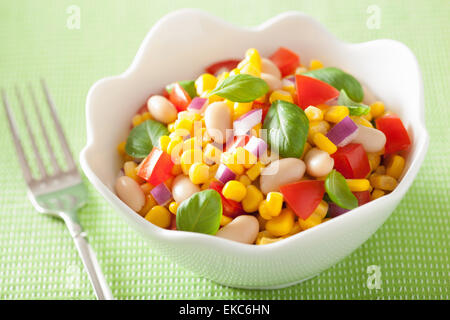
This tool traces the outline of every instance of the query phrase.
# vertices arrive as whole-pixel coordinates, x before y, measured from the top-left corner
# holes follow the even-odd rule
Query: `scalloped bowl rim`
[[[423,89],[419,66],[414,55],[407,46],[400,42],[388,39],[381,39],[358,43],[348,43],[340,40],[331,33],[319,22],[308,15],[295,11],[290,11],[279,14],[254,27],[239,27],[213,15],[197,9],[181,9],[168,14],[161,18],[150,30],[143,41],[132,63],[121,75],[106,77],[94,83],[88,93],[86,103],[87,143],[80,154],[81,167],[90,181],[98,191],[118,208],[130,214],[132,219],[144,229],[162,240],[186,242],[208,241],[208,245],[213,246],[220,250],[231,251],[245,255],[266,255],[282,247],[299,242],[310,234],[337,223],[352,219],[357,215],[364,214],[369,208],[377,206],[380,201],[388,201],[400,198],[410,186],[422,163],[429,143],[429,137],[425,127],[424,114]],[[249,245],[214,236],[198,233],[182,231],[173,231],[160,228],[148,222],[129,208],[112,192],[108,189],[92,170],[87,160],[86,153],[94,144],[93,136],[94,124],[90,114],[92,96],[98,87],[104,83],[121,79],[125,80],[137,69],[140,60],[151,38],[165,22],[181,14],[191,14],[202,15],[228,28],[239,30],[249,30],[257,32],[270,28],[285,19],[293,16],[306,20],[321,30],[322,34],[339,46],[360,47],[377,45],[388,42],[392,45],[404,47],[411,55],[415,63],[415,67],[419,77],[421,93],[419,92],[421,110],[420,121],[413,127],[421,132],[421,139],[413,142],[417,144],[418,151],[417,156],[412,161],[408,170],[394,191],[384,197],[372,201],[362,206],[352,210],[352,215],[344,214],[319,225],[274,243],[262,246]]]

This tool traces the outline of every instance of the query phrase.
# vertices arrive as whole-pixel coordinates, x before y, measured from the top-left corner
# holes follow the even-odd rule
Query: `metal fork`
[[[46,128],[39,110],[38,103],[32,87],[28,87],[33,106],[41,129],[47,151],[50,157],[50,162],[54,169],[52,174],[48,173],[45,167],[29,122],[20,90],[16,87],[16,93],[20,108],[40,175],[39,179],[33,176],[29,164],[26,159],[24,151],[5,91],[2,88],[2,97],[19,162],[22,169],[24,178],[28,187],[28,196],[34,206],[39,212],[56,216],[64,221],[72,237],[87,272],[97,298],[103,300],[113,299],[112,294],[104,277],[94,252],[88,242],[87,235],[83,230],[77,216],[77,210],[86,204],[87,196],[87,191],[83,183],[72,156],[56,113],[54,103],[50,95],[45,81],[41,78],[41,84],[64,156],[67,163],[67,169],[63,170],[59,165],[49,140]]]

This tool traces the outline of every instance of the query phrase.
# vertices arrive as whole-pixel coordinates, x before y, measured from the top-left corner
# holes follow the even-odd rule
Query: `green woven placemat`
[[[189,1],[189,6],[202,8],[231,22],[246,26],[256,25],[277,14],[289,10],[299,10],[314,16],[341,39],[352,42],[358,42],[381,38],[392,38],[403,42],[415,52],[422,69],[425,87],[426,121],[431,138],[430,147],[421,171],[403,201],[384,225],[362,246],[340,263],[307,282],[284,289],[256,291],[227,288],[195,275],[154,252],[148,244],[121,220],[91,186],[89,204],[80,213],[80,218],[88,233],[114,295],[120,299],[202,299],[206,298],[293,299],[448,299],[450,283],[449,266],[449,186],[450,150],[448,142],[450,49],[450,1],[319,1],[281,0],[275,1],[251,0],[205,1]],[[16,109],[13,86],[17,83],[23,86],[29,81],[37,81],[41,75],[45,76],[55,99],[60,117],[74,154],[78,154],[86,141],[84,106],[87,90],[98,78],[123,72],[129,65],[146,33],[159,18],[170,11],[186,6],[184,1],[10,1],[0,3],[0,86],[6,89]],[[65,298],[92,299],[94,295],[72,242],[63,224],[56,220],[37,214],[26,198],[25,186],[17,163],[4,112],[0,113],[0,299]],[[367,283],[370,265],[378,266],[381,277],[381,289],[368,289]],[[69,18],[80,9],[80,28]],[[379,26],[373,20],[374,14],[381,18]]]

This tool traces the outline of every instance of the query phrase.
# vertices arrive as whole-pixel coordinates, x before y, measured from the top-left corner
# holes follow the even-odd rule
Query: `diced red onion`
[[[172,194],[171,192],[164,183],[160,183],[160,184],[153,188],[150,193],[154,198],[157,203],[162,206],[166,205],[172,198]]]
[[[197,97],[193,98],[191,102],[187,108],[187,110],[198,113],[202,113],[207,104],[208,99],[204,98]]]
[[[349,211],[351,211],[350,210],[343,208],[339,207],[337,204],[330,202],[329,205],[328,214],[333,218],[343,214]]]
[[[258,157],[262,156],[266,151],[267,149],[267,144],[264,140],[254,136],[252,136],[249,141],[244,148],[253,154]]]
[[[235,179],[236,175],[236,174],[225,165],[224,164],[220,164],[218,168],[216,173],[215,178],[224,184],[229,181]]]
[[[238,136],[235,136],[230,139],[227,141],[226,148],[226,152],[232,153],[236,148],[240,147],[244,147],[247,143],[249,141],[250,137],[249,135],[242,135]]]
[[[233,126],[233,127],[235,131],[235,135],[242,135],[246,134],[255,126],[260,123],[261,123],[262,117],[262,109],[258,108],[259,109],[254,109],[241,116],[241,117],[234,121]]]
[[[331,128],[327,134],[328,139],[336,145],[340,147],[344,146],[351,142],[356,136],[358,131],[358,127],[349,116],[347,116],[339,122],[332,128]]]

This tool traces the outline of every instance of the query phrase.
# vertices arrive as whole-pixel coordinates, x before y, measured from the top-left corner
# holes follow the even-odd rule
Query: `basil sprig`
[[[221,198],[218,192],[212,189],[208,189],[197,193],[196,193],[181,203],[177,210],[176,219],[176,224],[177,230],[196,232],[214,235],[218,230],[220,226],[220,222],[222,215],[222,207]]]
[[[197,93],[194,80],[187,80],[183,81],[178,81],[178,84],[188,93],[191,98],[197,97]],[[172,90],[175,83],[172,83],[166,86],[166,91],[170,94]]]
[[[234,102],[250,102],[262,96],[268,92],[269,88],[268,84],[260,78],[256,77],[246,74],[237,74],[239,75],[230,76],[223,81],[219,86],[209,93],[209,96],[213,95],[217,95],[224,98]]]
[[[126,142],[125,149],[127,154],[135,158],[143,158],[147,156],[153,148],[159,144],[159,138],[164,135],[169,135],[168,129],[162,124],[156,121],[152,120],[146,120],[146,121],[135,127],[131,130]]]
[[[327,193],[329,197],[334,203],[343,208],[350,210],[354,208],[358,207],[358,201],[354,194],[350,190],[346,181],[342,174],[337,171],[333,169],[327,176],[325,182],[325,188]]]
[[[278,149],[278,154],[283,157],[290,157],[299,158],[302,154],[307,137],[309,128],[309,122],[303,110],[296,105],[286,101],[276,100],[272,104],[265,118],[262,128],[267,130],[266,142],[270,145],[272,149]]]
[[[329,84],[339,90],[344,90],[347,94],[353,101],[360,102],[363,100],[364,95],[362,87],[358,81],[351,75],[345,72],[340,69],[333,67],[328,67],[310,71],[303,73],[303,75],[309,76],[325,82]]]
[[[362,103],[360,103],[356,102],[349,98],[345,91],[346,90],[341,90],[338,99],[338,104],[343,106],[347,106],[349,110],[350,115],[359,116],[364,115],[370,112],[370,107]]]

